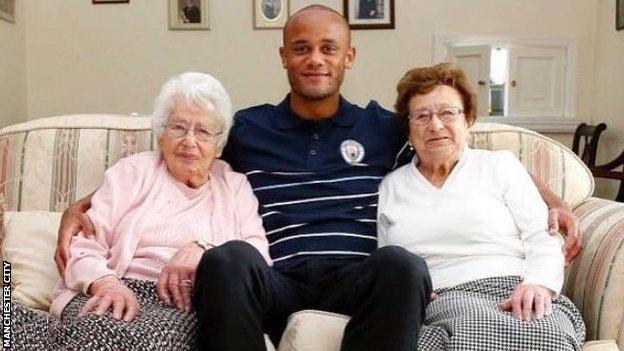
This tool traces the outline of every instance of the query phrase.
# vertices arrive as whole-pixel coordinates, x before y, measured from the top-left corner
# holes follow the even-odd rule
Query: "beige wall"
[[[18,18],[22,12],[28,13],[28,21],[18,20],[16,27],[0,21],[0,77],[5,84],[0,85],[0,124],[4,125],[28,118],[78,112],[149,113],[158,88],[168,76],[188,70],[197,70],[212,73],[223,81],[233,97],[236,109],[265,102],[278,102],[289,89],[277,53],[282,38],[280,30],[253,30],[251,0],[211,0],[211,31],[168,31],[167,26],[167,0],[131,0],[130,4],[94,5],[85,0],[48,0],[43,1],[18,1]],[[396,0],[396,30],[359,30],[352,33],[358,52],[356,65],[347,76],[342,92],[352,101],[365,105],[371,97],[391,109],[395,94],[395,83],[408,68],[432,63],[434,33],[543,38],[567,38],[575,41],[578,48],[578,75],[577,114],[580,120],[606,122],[609,126],[601,147],[600,162],[612,158],[623,148],[624,112],[624,31],[614,31],[615,0],[474,0],[470,1],[440,0],[425,3],[411,0]],[[614,186],[599,181],[598,195],[610,196]],[[318,0],[342,12],[342,0]],[[313,2],[309,0],[291,0],[293,11]],[[570,135],[558,134],[554,137],[569,146]]]
[[[18,1],[16,5],[16,23],[10,23],[0,19],[0,128],[4,126],[25,120],[27,115],[25,59],[25,50],[24,46],[25,38],[25,29],[22,2]]]
[[[597,19],[595,47],[596,57],[596,67],[594,84],[595,112],[592,116],[592,121],[596,123],[603,122],[607,123],[607,129],[603,134],[599,147],[598,163],[604,163],[611,160],[624,150],[624,31],[615,31],[615,0],[598,0],[597,11]],[[598,179],[597,184],[596,194],[603,197],[614,198],[617,193],[618,181]]]
[[[26,46],[27,60],[28,109],[30,118],[63,113],[86,112],[149,112],[159,85],[170,75],[187,70],[198,70],[212,73],[222,80],[233,96],[236,107],[240,108],[254,104],[279,101],[287,90],[287,83],[277,55],[282,36],[279,30],[253,30],[251,0],[212,0],[211,31],[168,31],[166,0],[131,0],[130,4],[95,5],[83,0],[26,1],[28,17]],[[432,63],[433,35],[437,32],[489,35],[513,35],[535,37],[564,37],[576,40],[579,48],[579,111],[581,118],[591,115],[593,66],[593,36],[596,7],[593,0],[474,0],[470,1],[440,0],[425,3],[411,0],[396,0],[396,30],[354,31],[353,37],[358,50],[358,58],[354,69],[348,74],[344,89],[345,96],[363,105],[373,96],[389,109],[393,104],[396,82],[408,68]],[[324,3],[342,11],[342,0],[325,0]],[[314,1],[292,0],[293,9],[297,9]]]
[[[221,79],[232,95],[236,108],[268,101],[278,101],[288,87],[281,69],[277,51],[281,38],[278,30],[252,30],[251,2],[244,0],[212,0],[211,31],[168,31],[167,0],[131,0],[129,4],[92,5],[90,1],[80,0],[28,1],[26,10],[30,18],[26,43],[28,75],[29,118],[59,114],[80,112],[149,113],[158,88],[171,75],[190,70],[209,72]]]

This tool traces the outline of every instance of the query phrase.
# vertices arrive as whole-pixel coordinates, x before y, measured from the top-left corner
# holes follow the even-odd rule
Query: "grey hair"
[[[233,123],[231,99],[222,84],[212,76],[208,74],[196,72],[187,72],[172,77],[163,85],[158,96],[155,101],[154,106],[152,125],[152,130],[155,136],[160,136],[163,131],[177,100],[181,99],[184,103],[191,103],[207,110],[209,109],[216,108],[217,114],[222,126],[222,133],[218,140],[218,144],[219,148],[223,148],[227,141],[230,129]]]

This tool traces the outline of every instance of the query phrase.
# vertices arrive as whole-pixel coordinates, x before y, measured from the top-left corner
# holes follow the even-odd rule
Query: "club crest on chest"
[[[348,164],[356,164],[362,161],[365,155],[365,151],[363,145],[354,140],[348,139],[342,142],[340,146],[340,151],[343,158]]]

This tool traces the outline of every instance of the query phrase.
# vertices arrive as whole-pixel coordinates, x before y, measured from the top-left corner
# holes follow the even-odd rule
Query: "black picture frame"
[[[113,4],[124,3],[128,3],[131,1],[129,0],[92,0],[92,4]]]
[[[616,0],[616,30],[624,30],[624,0]]]
[[[395,29],[395,0],[343,0],[343,13],[351,29]],[[367,5],[367,9],[360,8]]]
[[[15,23],[15,0],[0,0],[0,19],[4,20],[10,23]]]
[[[183,0],[169,0],[169,30],[210,30],[211,0],[195,0],[189,4]],[[189,13],[185,13],[185,4],[191,6],[187,9]]]

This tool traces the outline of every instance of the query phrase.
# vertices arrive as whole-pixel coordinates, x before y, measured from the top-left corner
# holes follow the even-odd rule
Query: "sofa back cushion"
[[[525,166],[527,170],[549,187],[552,191],[573,207],[575,207],[592,195],[594,188],[594,181],[591,172],[581,160],[567,147],[560,143],[533,131],[504,124],[492,123],[476,123],[472,128],[469,143],[471,147],[480,149],[497,150],[505,149],[513,152]]]
[[[3,250],[3,260],[11,263],[11,276],[12,298],[27,306],[46,311],[48,310],[53,297],[54,288],[59,277],[53,258],[57,240],[57,230],[61,216],[61,212],[35,211],[6,211],[4,215],[4,231],[6,235]]]

